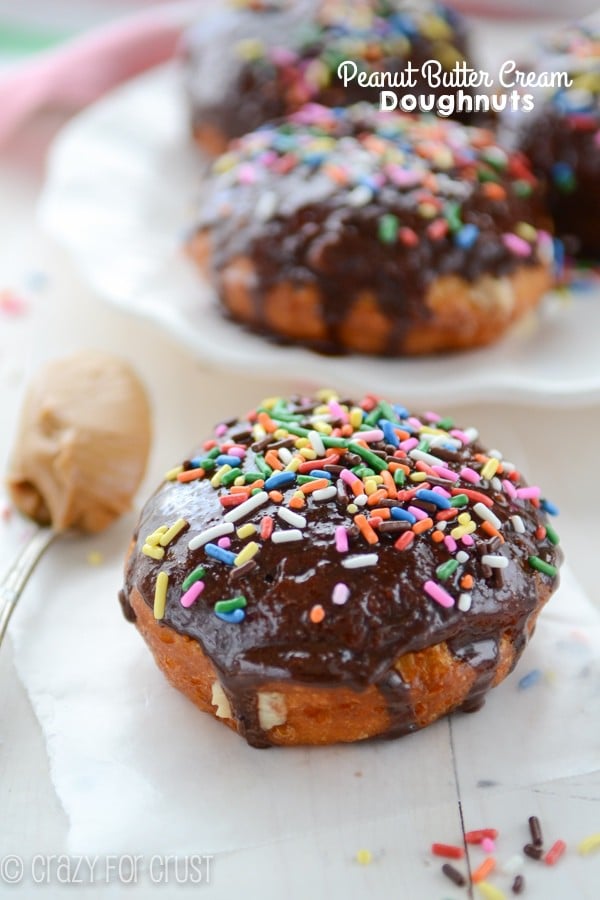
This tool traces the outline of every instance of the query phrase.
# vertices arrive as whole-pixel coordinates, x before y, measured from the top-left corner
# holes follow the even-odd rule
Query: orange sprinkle
[[[434,524],[433,520],[429,517],[428,517],[419,521],[412,526],[412,530],[415,534],[419,534],[433,528]]]
[[[374,493],[370,495],[367,501],[367,506],[373,506],[382,500],[387,498],[388,495],[386,490],[378,489]]]
[[[277,425],[270,417],[266,412],[260,412],[258,415],[258,423],[264,428],[266,432],[271,433],[277,430]]]
[[[384,469],[381,474],[383,479],[383,482],[387,491],[388,497],[391,499],[395,499],[397,494],[397,488],[389,471]]]
[[[397,463],[389,462],[389,470],[393,473],[399,469],[403,471],[405,475],[409,475],[411,470],[407,465],[401,463]]]
[[[266,463],[273,469],[281,470],[283,469],[283,465],[277,454],[275,450],[271,450],[266,453],[265,458]]]
[[[379,507],[371,510],[371,518],[375,517],[379,518],[383,520],[389,520],[391,517],[391,512],[389,508],[384,507],[380,508]]]
[[[413,543],[414,539],[414,535],[413,531],[407,531],[401,535],[395,543],[394,547],[399,550],[405,550]]]
[[[300,509],[305,506],[305,502],[304,497],[297,496],[293,496],[290,500],[288,506],[293,509]]]
[[[369,544],[374,544],[379,542],[379,538],[363,514],[359,514],[354,517],[354,522],[363,536]]]
[[[472,574],[464,574],[460,581],[461,588],[468,590],[473,587],[474,580]]]
[[[251,486],[242,485],[238,486],[234,485],[229,489],[231,494],[244,494],[249,495],[251,490]]]
[[[203,444],[203,448],[206,452],[212,449],[217,446],[217,442],[213,439],[208,439],[210,440],[206,440]]]
[[[473,883],[478,883],[486,879],[486,877],[496,868],[496,860],[492,857],[488,857],[472,872],[471,879]]]
[[[430,466],[422,460],[418,460],[416,463],[416,468],[417,470],[436,477],[436,473],[433,470],[431,466]]]
[[[317,604],[312,607],[309,615],[310,621],[314,623],[318,623],[322,622],[325,617],[325,613],[324,609],[321,604]]]
[[[506,192],[503,186],[494,182],[488,182],[483,185],[483,191],[484,195],[493,200],[503,200],[506,196]]]
[[[200,468],[196,469],[190,469],[182,472],[177,475],[177,481],[185,483],[204,477],[205,473],[204,469]]]
[[[544,526],[540,525],[536,530],[535,535],[536,539],[539,540],[543,540],[546,536],[546,529]]]
[[[323,489],[332,485],[328,479],[324,478],[322,479],[318,479],[312,482],[308,482],[300,486],[300,490],[301,490],[303,494],[311,494],[316,490]]]
[[[402,441],[409,439],[411,435],[403,429],[397,428],[394,431],[398,438]],[[396,451],[395,456],[399,452],[406,456],[405,451]]]
[[[264,516],[261,521],[260,535],[261,539],[266,540],[270,537],[273,530],[274,521],[271,516]]]
[[[432,539],[435,543],[440,543],[444,540],[444,536],[443,532],[437,530],[433,532],[432,537],[431,535]]]
[[[354,430],[352,426],[348,423],[342,426],[340,430],[342,438],[343,437],[349,437],[353,434]]]
[[[246,488],[250,491],[254,490],[256,488],[260,488],[264,487],[264,479],[257,479],[257,480],[250,484],[251,485],[246,485]]]
[[[436,521],[449,521],[455,518],[458,514],[459,510],[457,509],[447,509],[441,510],[436,514]]]
[[[273,490],[269,492],[269,497],[273,502],[277,503],[281,503],[283,500],[283,496],[281,492],[274,490]]]
[[[352,482],[351,487],[352,492],[357,496],[361,495],[364,491],[364,485],[362,481],[359,480]]]
[[[493,537],[498,537],[502,543],[506,542],[503,536],[489,521],[485,521],[481,523],[481,528],[489,535]]]

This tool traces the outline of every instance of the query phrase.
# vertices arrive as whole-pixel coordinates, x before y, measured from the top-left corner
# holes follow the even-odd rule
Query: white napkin
[[[395,741],[329,748],[255,750],[217,721],[199,711],[167,684],[133,625],[123,619],[116,596],[121,583],[122,553],[133,525],[131,516],[101,537],[63,540],[55,545],[39,567],[15,615],[12,627],[16,666],[44,731],[54,785],[70,821],[69,850],[79,853],[160,852],[218,852],[273,842],[345,823],[349,827],[391,819],[407,809],[418,819],[431,808],[455,803],[452,752],[463,758],[462,790],[468,790],[483,779],[510,788],[591,771],[598,765],[593,723],[600,721],[600,618],[566,568],[562,586],[541,617],[536,634],[515,672],[489,696],[485,709],[473,715],[456,715],[412,736]],[[93,567],[88,560],[90,552],[103,555],[103,563]],[[537,670],[528,688],[520,680]]]

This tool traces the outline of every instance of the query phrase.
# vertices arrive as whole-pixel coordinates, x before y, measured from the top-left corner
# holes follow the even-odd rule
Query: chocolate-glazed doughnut
[[[420,68],[431,59],[440,63],[444,72],[469,59],[467,31],[463,18],[443,4],[421,0],[417,3],[402,0],[260,0],[253,2],[223,3],[218,11],[204,18],[185,35],[182,49],[193,130],[200,145],[211,153],[223,152],[229,141],[271,120],[292,113],[307,102],[318,102],[328,106],[344,106],[362,100],[378,103],[379,88],[359,85],[357,77],[345,86],[336,73],[340,63],[351,59],[365,75],[375,72],[403,73],[410,62],[417,71],[410,93],[455,94],[456,89],[430,88],[421,75]]]
[[[564,239],[569,252],[577,256],[600,258],[600,230],[598,226],[598,212],[600,208],[600,17],[596,16],[581,23],[567,27],[547,41],[539,66],[541,71],[567,73],[573,84],[553,90],[539,91],[535,112],[524,119],[518,145],[529,158],[535,171],[547,183],[548,199],[558,236]]]
[[[511,325],[535,307],[550,284],[552,248],[539,185],[521,155],[502,149],[490,131],[430,117],[420,118],[379,111],[364,103],[343,110],[310,105],[286,120],[246,135],[215,163],[213,180],[208,180],[197,225],[188,245],[192,256],[214,285],[227,315],[274,339],[304,344],[324,353],[359,352],[382,355],[420,354],[481,346],[498,339]]]
[[[461,429],[432,412],[417,416],[369,395],[357,404],[328,391],[313,398],[270,398],[242,419],[221,423],[190,457],[171,470],[143,510],[127,559],[122,604],[128,618],[135,622],[169,680],[197,704],[243,735],[254,746],[333,743],[402,735],[421,728],[454,709],[474,709],[482,705],[486,692],[512,670],[533,630],[537,615],[556,587],[562,555],[546,513],[553,508],[498,451],[483,448],[474,429]]]

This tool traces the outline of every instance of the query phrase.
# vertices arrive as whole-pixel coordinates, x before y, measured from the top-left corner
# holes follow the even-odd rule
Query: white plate
[[[194,207],[200,196],[202,166],[190,142],[179,71],[171,64],[127,84],[74,119],[60,134],[49,155],[48,177],[38,210],[42,227],[70,251],[87,282],[98,295],[135,314],[150,317],[190,348],[205,362],[242,373],[290,376],[308,383],[334,385],[343,390],[370,391],[402,396],[407,403],[453,403],[473,401],[535,403],[544,405],[588,403],[600,398],[600,363],[596,339],[600,331],[600,290],[596,287],[567,296],[548,295],[536,323],[530,322],[492,348],[438,358],[390,360],[355,357],[330,358],[300,348],[276,346],[222,318],[211,287],[201,281],[181,252],[181,238],[194,217]]]

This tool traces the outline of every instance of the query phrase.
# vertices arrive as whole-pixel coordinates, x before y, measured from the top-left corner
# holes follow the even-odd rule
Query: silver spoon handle
[[[2,643],[10,618],[29,578],[42,555],[57,535],[53,529],[39,526],[21,552],[0,581],[0,644]]]

